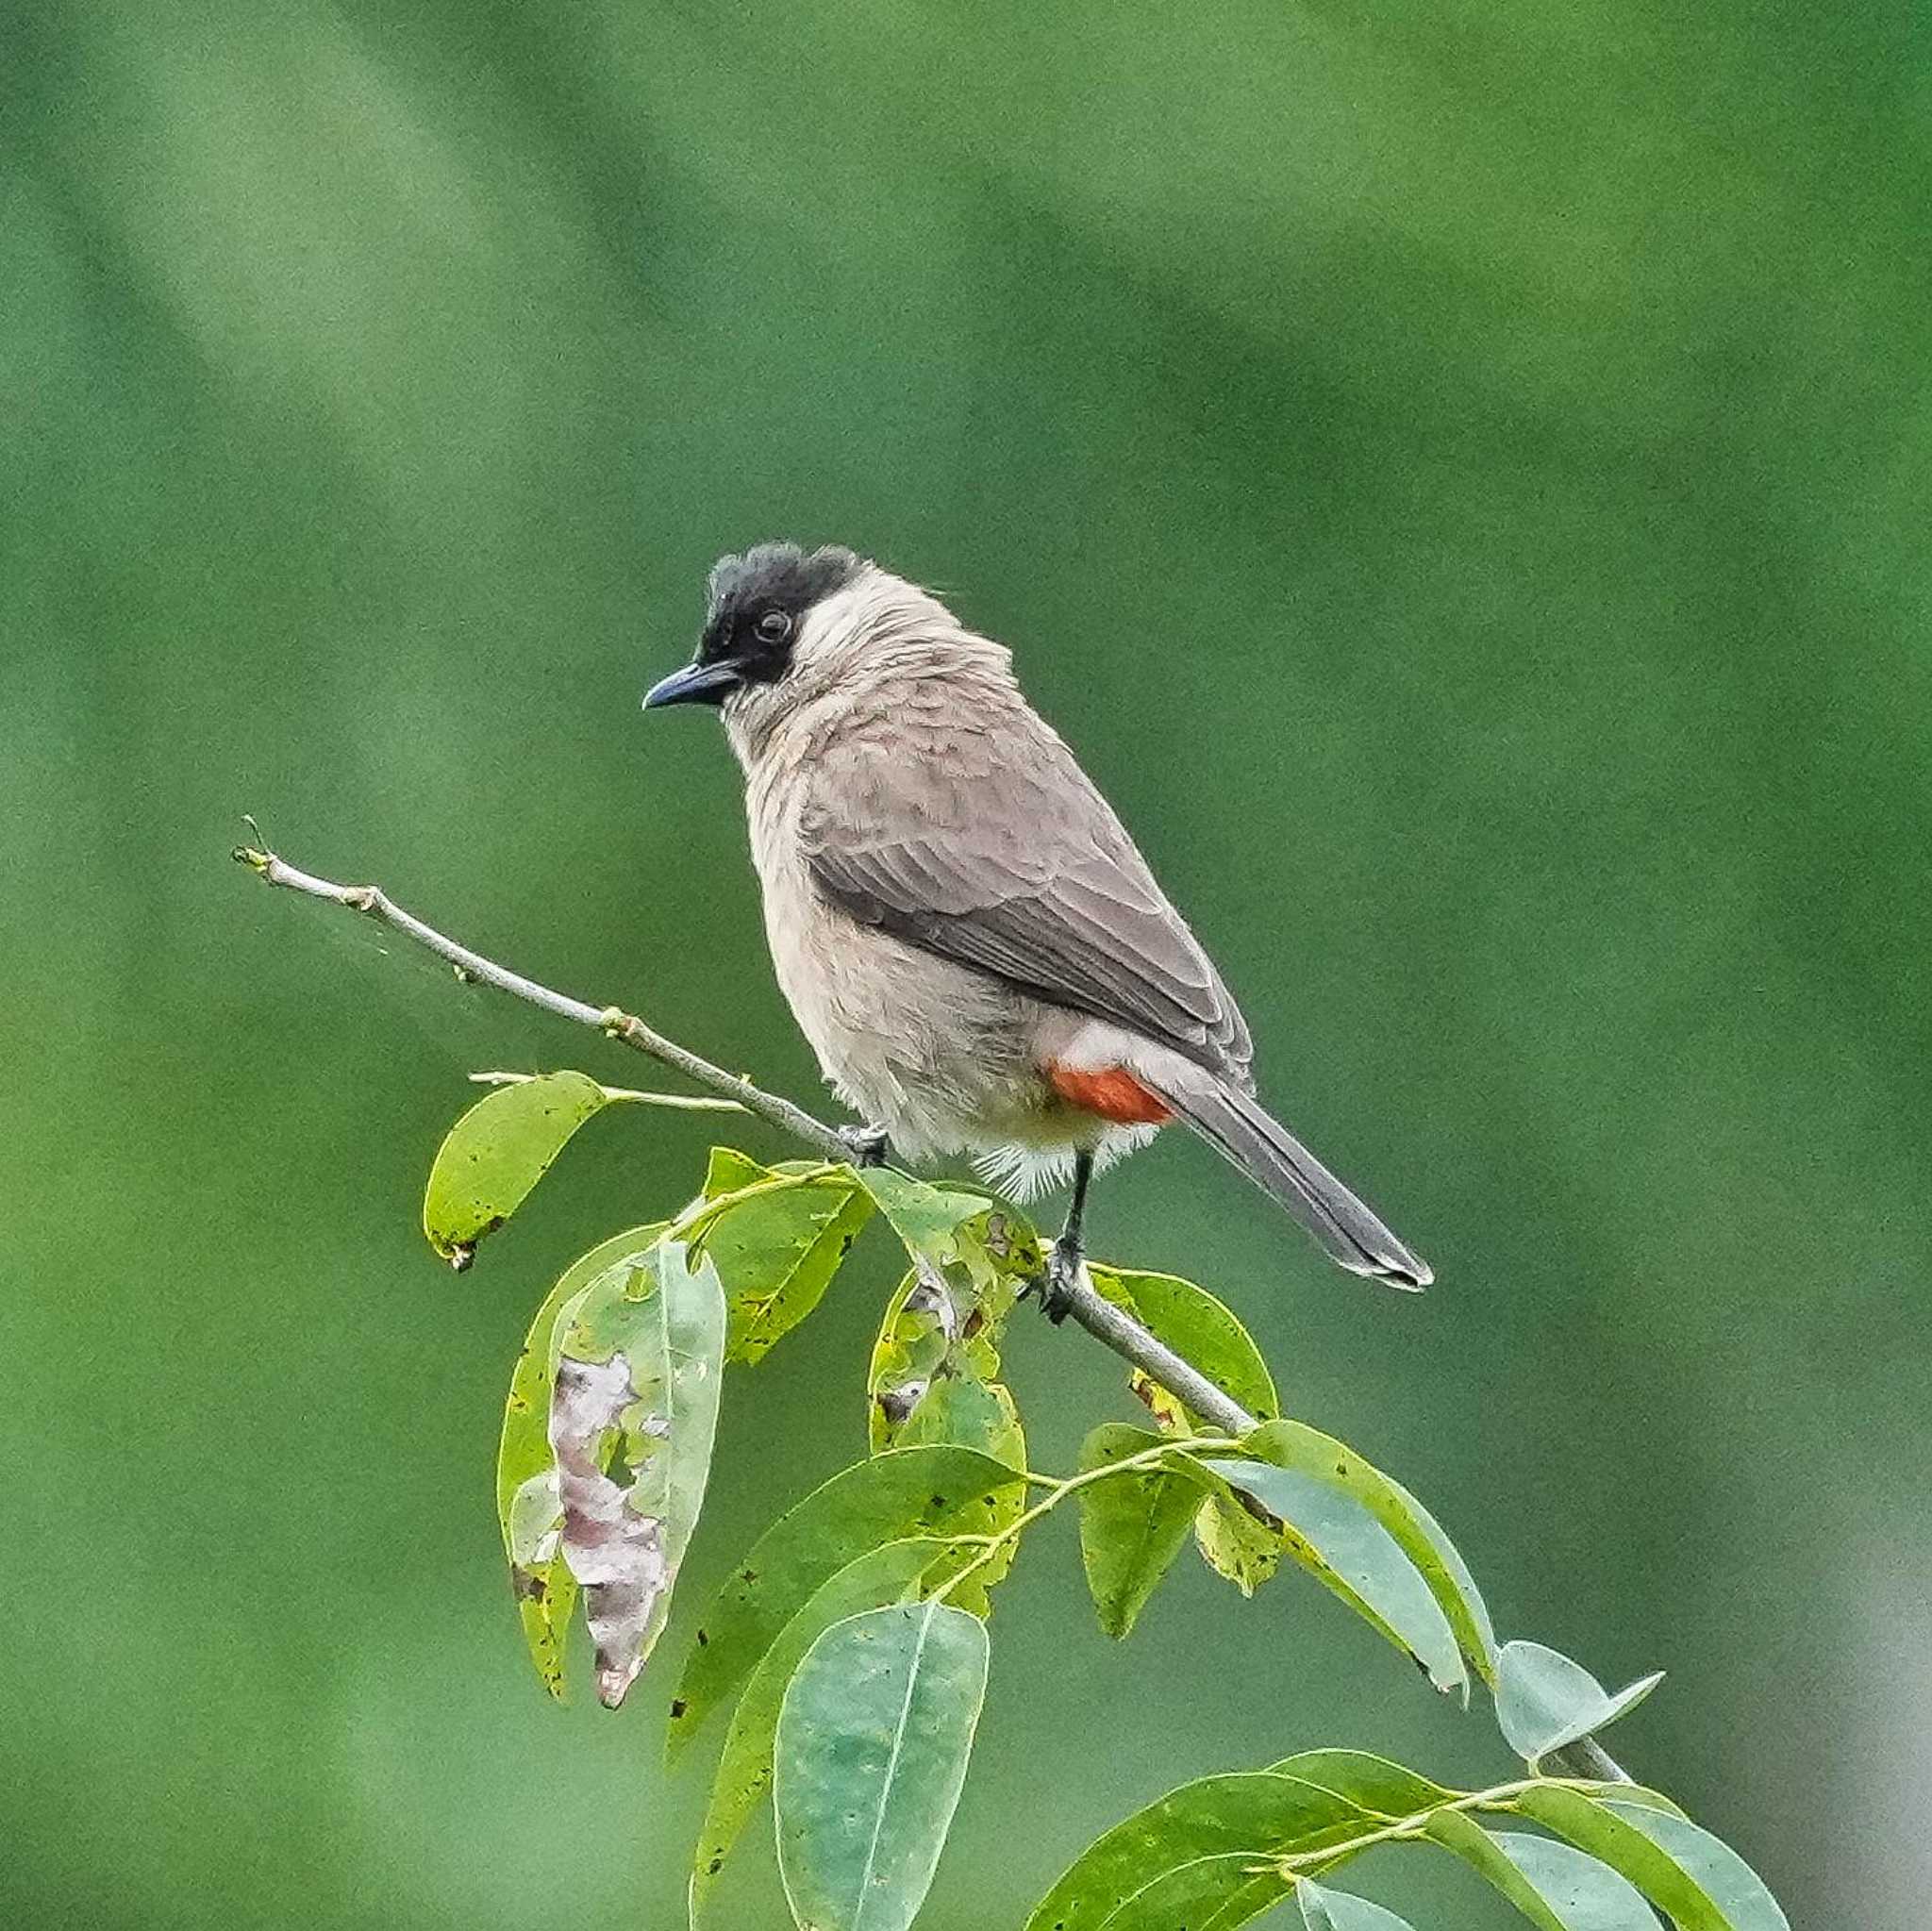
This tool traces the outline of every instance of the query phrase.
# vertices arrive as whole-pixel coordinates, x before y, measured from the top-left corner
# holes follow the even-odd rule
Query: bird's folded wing
[[[1108,807],[1058,739],[1031,720],[1007,733],[978,733],[958,757],[878,743],[840,745],[818,774],[800,824],[808,864],[818,890],[848,915],[923,949],[999,977],[1041,999],[1129,1028],[1241,1082],[1252,1052],[1247,1028],[1217,973]]]

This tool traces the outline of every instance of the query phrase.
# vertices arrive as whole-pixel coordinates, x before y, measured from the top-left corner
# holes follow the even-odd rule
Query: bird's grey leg
[[[1044,1279],[1041,1290],[1041,1304],[1049,1320],[1058,1325],[1064,1320],[1084,1267],[1083,1225],[1089,1187],[1092,1177],[1094,1160],[1092,1153],[1084,1150],[1075,1156],[1072,1199],[1063,1229],[1049,1250]]]
[[[891,1143],[886,1128],[872,1124],[846,1125],[838,1129],[838,1136],[846,1145],[856,1165],[862,1167],[885,1165],[891,1154]]]

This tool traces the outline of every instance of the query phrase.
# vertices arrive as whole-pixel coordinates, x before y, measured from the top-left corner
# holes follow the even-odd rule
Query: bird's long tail
[[[1162,1099],[1233,1165],[1283,1206],[1341,1268],[1411,1291],[1431,1283],[1433,1272],[1357,1197],[1248,1094],[1224,1085],[1177,1080],[1155,1085]]]

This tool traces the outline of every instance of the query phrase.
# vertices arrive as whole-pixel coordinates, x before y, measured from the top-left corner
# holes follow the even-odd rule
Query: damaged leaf
[[[770,1169],[728,1149],[713,1148],[704,1188],[708,1202],[744,1193],[739,1204],[727,1206],[705,1226],[701,1248],[717,1269],[726,1295],[729,1321],[725,1361],[755,1363],[816,1307],[874,1210],[873,1198],[852,1169],[795,1163]],[[794,1184],[774,1190],[767,1183],[787,1179]]]
[[[711,1711],[727,1702],[791,1620],[819,1587],[846,1565],[886,1541],[958,1530],[988,1494],[1022,1484],[1024,1473],[973,1449],[947,1444],[889,1450],[844,1470],[807,1496],[766,1530],[728,1577],[705,1612],[676,1691],[667,1733],[667,1755],[675,1756]]]
[[[988,1639],[983,1625],[969,1614],[937,1600],[874,1610],[837,1623],[817,1637],[785,1692],[774,1741],[774,1807],[780,1873],[794,1919],[810,1931],[908,1931],[925,1898],[960,1792],[988,1674]]]
[[[702,1506],[715,1429],[725,1326],[723,1290],[708,1260],[692,1269],[682,1245],[662,1238],[644,1256],[612,1265],[591,1282],[562,1322],[548,1434],[558,1473],[562,1555],[581,1590],[595,1656],[597,1694],[608,1708],[620,1705],[664,1625],[672,1586]]]
[[[601,1085],[579,1072],[564,1071],[495,1089],[460,1116],[438,1150],[428,1177],[424,1205],[424,1231],[435,1252],[460,1269],[467,1266],[478,1241],[500,1226],[518,1207],[576,1130],[609,1102]]]
[[[1158,1339],[1174,1349],[1244,1408],[1265,1422],[1279,1414],[1279,1400],[1268,1367],[1242,1323],[1221,1301],[1194,1283],[1170,1275],[1095,1267],[1090,1271],[1097,1292],[1137,1317]],[[1283,1553],[1279,1539],[1238,1504],[1211,1491],[1200,1505],[1193,1528],[1203,1559],[1248,1596],[1276,1572]],[[1129,1384],[1164,1434],[1194,1433],[1200,1423],[1174,1396],[1136,1370]]]
[[[497,1507],[519,1615],[531,1656],[541,1681],[554,1697],[563,1697],[566,1636],[577,1585],[560,1553],[561,1507],[547,1430],[562,1313],[601,1274],[620,1262],[642,1260],[661,1231],[660,1224],[634,1228],[611,1238],[578,1258],[561,1274],[535,1316],[511,1377],[499,1443],[496,1486]]]
[[[1280,1414],[1279,1401],[1271,1374],[1256,1344],[1235,1314],[1208,1290],[1179,1277],[1096,1266],[1090,1269],[1094,1286],[1103,1297],[1135,1316],[1153,1334],[1254,1416],[1266,1422]],[[1189,1416],[1174,1397],[1135,1372],[1134,1391],[1148,1406],[1164,1433],[1191,1432],[1200,1419]]]
[[[733,1712],[695,1852],[690,1894],[691,1918],[694,1923],[737,1838],[772,1781],[774,1734],[784,1692],[805,1654],[824,1630],[847,1617],[916,1597],[936,1589],[976,1552],[940,1538],[916,1538],[892,1541],[868,1552],[829,1577],[791,1619],[753,1671]]]
[[[932,1268],[908,1273],[888,1306],[873,1353],[868,1379],[868,1432],[871,1450],[948,1443],[975,1449],[1010,1467],[1025,1466],[1024,1435],[1011,1393],[999,1379],[998,1335],[1017,1294],[1017,1280],[994,1262],[982,1244],[984,1213],[955,1230],[952,1250],[958,1257],[941,1273]],[[974,1533],[994,1534],[1008,1526],[1024,1506],[1024,1490],[1013,1487],[991,1495],[958,1524]],[[1009,1570],[1013,1551],[1002,1552],[961,1588],[958,1606],[979,1615],[987,1611],[989,1591]]]
[[[1205,1490],[1202,1484],[1187,1473],[1153,1467],[1091,1484],[1079,1490],[1081,1549],[1087,1579],[1104,1634],[1124,1639],[1165,1572],[1186,1540]],[[1091,1431],[1082,1447],[1079,1465],[1083,1472],[1124,1459],[1158,1444],[1159,1436],[1125,1424],[1105,1423]]]

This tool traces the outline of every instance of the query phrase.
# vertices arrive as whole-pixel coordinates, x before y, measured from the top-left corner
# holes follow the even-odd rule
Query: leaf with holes
[[[1500,1653],[1496,1698],[1496,1718],[1509,1745],[1532,1766],[1552,1752],[1607,1726],[1640,1704],[1662,1680],[1661,1672],[1641,1679],[1611,1696],[1587,1670],[1560,1653],[1536,1642],[1512,1640]]]
[[[726,1295],[729,1319],[726,1362],[755,1363],[816,1307],[874,1209],[872,1198],[852,1169],[798,1163],[770,1169],[728,1149],[713,1148],[704,1188],[708,1203],[734,1197],[705,1227],[700,1248],[717,1269]]]
[[[938,1538],[916,1538],[889,1542],[865,1554],[826,1579],[785,1626],[751,1673],[734,1710],[697,1842],[691,1886],[691,1916],[696,1923],[725,1859],[772,1780],[774,1742],[780,1706],[787,1687],[807,1651],[824,1631],[845,1618],[927,1592],[953,1573],[976,1552]]]
[[[907,1931],[924,1901],[961,1789],[986,1685],[989,1643],[981,1622],[956,1607],[933,1601],[870,1611],[835,1623],[815,1640],[784,1694],[774,1742],[774,1799],[781,1878],[796,1922],[806,1931]]]
[[[1083,1566],[1103,1632],[1123,1640],[1189,1536],[1205,1490],[1190,1473],[1150,1467],[1092,1483],[1078,1490]],[[1105,1423],[1091,1432],[1082,1447],[1079,1465],[1083,1472],[1125,1459],[1160,1444],[1161,1437],[1125,1424]]]
[[[999,1336],[1015,1299],[1016,1282],[983,1247],[984,1215],[954,1229],[956,1261],[942,1270],[933,1266],[908,1273],[888,1305],[871,1359],[868,1376],[868,1436],[874,1454],[890,1447],[949,1443],[974,1448],[1013,1468],[1025,1466],[1025,1440],[1011,1392],[1000,1380]],[[1024,1490],[1008,1488],[988,1497],[979,1511],[958,1526],[974,1533],[997,1534],[1012,1523],[1024,1506]],[[974,1614],[985,1614],[990,1606],[988,1591],[1008,1573],[1013,1554],[1009,1548],[974,1574],[955,1600]]]
[[[1455,1634],[1425,1580],[1386,1528],[1357,1499],[1304,1473],[1257,1461],[1208,1457],[1196,1463],[1217,1481],[1254,1500],[1278,1523],[1283,1549],[1399,1648],[1411,1655],[1439,1690],[1459,1689],[1468,1681]]]
[[[565,1071],[495,1089],[462,1114],[439,1148],[428,1177],[424,1205],[424,1232],[436,1252],[460,1269],[468,1265],[477,1243],[512,1215],[575,1131],[608,1103],[604,1088],[582,1073]]]
[[[703,1617],[671,1708],[666,1753],[675,1756],[708,1713],[727,1702],[794,1614],[828,1578],[871,1549],[898,1539],[957,1531],[989,1495],[1023,1481],[1023,1473],[973,1449],[952,1445],[927,1445],[891,1450],[847,1468],[799,1502],[762,1535],[727,1578]]]
[[[665,1623],[673,1584],[702,1507],[715,1430],[725,1326],[723,1290],[708,1260],[691,1269],[682,1245],[661,1238],[640,1261],[622,1261],[594,1278],[562,1319],[549,1425],[561,1512],[560,1551],[582,1592],[594,1650],[598,1698],[609,1708],[620,1705]]]
[[[561,1512],[556,1465],[549,1443],[549,1417],[563,1312],[598,1276],[621,1262],[641,1262],[662,1231],[659,1224],[628,1230],[609,1239],[578,1258],[559,1277],[535,1316],[511,1377],[499,1442],[496,1489],[499,1520],[525,1638],[541,1680],[554,1697],[563,1697],[566,1632],[578,1590],[560,1551]]]

